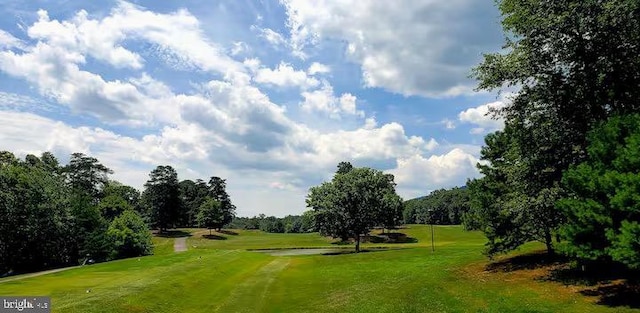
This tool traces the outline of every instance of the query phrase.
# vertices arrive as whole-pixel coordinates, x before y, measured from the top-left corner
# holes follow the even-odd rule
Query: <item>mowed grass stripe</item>
[[[314,234],[293,235],[240,231],[224,240],[209,240],[194,231],[187,241],[188,252],[173,253],[173,238],[154,238],[162,247],[158,255],[93,265],[67,271],[0,284],[0,295],[52,295],[54,312],[544,312],[640,312],[629,307],[610,307],[593,304],[598,298],[581,296],[577,288],[570,288],[558,283],[537,280],[535,271],[518,271],[510,273],[485,273],[487,260],[481,253],[485,240],[480,233],[463,231],[460,227],[435,227],[435,252],[431,251],[429,226],[411,225],[399,231],[417,239],[417,243],[397,244],[369,244],[365,246],[405,247],[406,249],[335,255],[315,255],[276,257],[243,249],[322,246],[334,247],[331,240]],[[517,254],[544,248],[539,244],[527,244]]]

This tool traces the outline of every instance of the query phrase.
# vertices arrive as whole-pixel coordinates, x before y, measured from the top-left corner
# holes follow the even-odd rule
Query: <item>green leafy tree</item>
[[[223,208],[221,203],[211,198],[207,198],[201,205],[198,213],[196,218],[198,223],[199,227],[207,227],[210,231],[211,236],[211,229],[216,229],[220,230],[223,225],[224,221],[224,213]]]
[[[150,178],[145,184],[146,189],[143,194],[144,201],[149,209],[150,221],[153,226],[158,228],[162,232],[173,226],[176,222],[178,210],[181,204],[178,178],[177,173],[171,166],[159,166],[150,173]]]
[[[203,202],[206,200],[209,193],[209,189],[206,183],[200,179],[195,181],[189,180],[184,180],[179,183],[180,189],[181,202],[182,206],[180,211],[181,223],[185,226],[193,226],[197,225],[196,217]]]
[[[64,169],[68,182],[75,191],[89,195],[94,203],[97,203],[102,194],[102,189],[108,182],[108,175],[113,173],[113,171],[102,164],[95,158],[87,156],[82,153],[73,153],[69,163]]]
[[[111,221],[118,216],[124,212],[128,210],[133,210],[133,207],[124,199],[120,196],[116,194],[111,194],[100,200],[98,208],[102,215],[107,221]]]
[[[613,118],[591,132],[589,138],[588,154],[585,162],[573,167],[565,173],[563,181],[571,195],[559,201],[559,205],[567,217],[567,222],[562,230],[563,236],[567,241],[564,250],[570,255],[587,262],[603,262],[618,261],[634,269],[640,269],[640,193],[640,174],[640,115],[636,114]]]
[[[139,214],[132,210],[126,210],[111,222],[106,235],[113,241],[113,252],[112,256],[115,258],[126,258],[152,254],[153,250],[153,246],[149,230],[145,222]]]
[[[504,119],[510,138],[508,156],[512,163],[502,170],[510,178],[502,196],[488,195],[482,197],[498,200],[488,212],[501,220],[505,212],[512,212],[513,223],[502,224],[509,237],[507,245],[495,245],[496,252],[504,252],[532,239],[543,237],[549,252],[553,252],[552,235],[563,222],[564,216],[554,203],[565,195],[560,183],[563,172],[573,165],[582,162],[586,156],[586,134],[595,125],[611,116],[636,112],[640,109],[640,75],[640,57],[640,13],[638,2],[613,0],[595,1],[558,1],[498,0],[498,5],[502,15],[502,24],[508,38],[501,52],[485,55],[484,60],[474,71],[480,89],[491,90],[515,86],[519,89],[506,106],[493,112],[494,116]],[[495,179],[489,178],[486,186],[495,185]],[[513,225],[511,231],[505,228]],[[501,167],[491,164],[496,169]]]
[[[312,187],[307,198],[307,206],[312,208],[315,212],[315,222],[321,233],[337,238],[345,237],[354,238],[356,245],[355,250],[359,253],[361,236],[368,233],[374,226],[379,225],[384,218],[386,209],[393,208],[399,198],[395,193],[395,185],[391,176],[369,168],[354,168],[345,173],[336,173],[331,182],[326,182],[319,186]]]
[[[229,196],[226,191],[226,180],[219,177],[213,176],[209,181],[209,191],[208,196],[217,201],[221,203],[223,214],[223,219],[219,228],[221,228],[225,225],[231,222],[235,216],[235,212],[236,208],[233,204]]]

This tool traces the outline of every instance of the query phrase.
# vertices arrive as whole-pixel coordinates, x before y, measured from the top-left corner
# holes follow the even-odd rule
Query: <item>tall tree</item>
[[[89,195],[93,200],[95,204],[101,196],[102,189],[108,182],[108,175],[113,173],[113,171],[102,164],[95,158],[87,156],[82,153],[73,153],[69,163],[64,169],[68,182],[73,189],[79,192]]]
[[[586,134],[595,124],[613,115],[635,112],[640,108],[640,74],[640,10],[638,1],[597,0],[579,1],[499,0],[498,4],[502,14],[502,24],[507,36],[504,48],[501,52],[485,55],[484,61],[473,71],[481,89],[491,90],[516,86],[519,90],[511,99],[510,104],[493,112],[496,117],[503,118],[510,131],[510,150],[514,163],[509,168],[511,183],[506,186],[513,201],[500,201],[503,211],[513,210],[514,201],[524,204],[516,207],[521,220],[514,226],[528,230],[509,232],[523,236],[513,243],[525,242],[535,237],[544,236],[549,252],[553,252],[551,237],[563,220],[563,216],[554,204],[564,194],[560,184],[563,172],[572,165],[583,161],[586,155]],[[504,248],[513,249],[517,243]]]
[[[153,226],[157,227],[162,232],[166,231],[169,227],[173,226],[176,221],[177,215],[177,211],[180,206],[180,195],[178,178],[177,173],[171,166],[159,166],[150,173],[150,178],[145,184],[146,189],[143,194],[146,203],[149,207],[150,215],[150,220]]]
[[[220,202],[222,209],[223,213],[223,217],[222,226],[230,223],[235,216],[235,212],[236,208],[231,201],[230,197],[226,191],[226,180],[219,177],[213,176],[209,181],[209,192],[208,196],[217,201]]]

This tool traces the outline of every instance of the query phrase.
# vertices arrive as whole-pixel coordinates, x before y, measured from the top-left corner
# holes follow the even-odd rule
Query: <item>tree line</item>
[[[219,229],[231,221],[235,214],[235,208],[225,190],[225,180],[218,177],[212,177],[207,184],[199,180],[178,182],[176,171],[169,166],[159,166],[152,171],[142,194],[134,188],[108,178],[114,172],[94,158],[81,153],[73,153],[68,164],[62,165],[52,153],[46,151],[39,156],[29,154],[20,160],[12,152],[0,151],[0,276],[65,266],[152,254],[153,248],[150,229],[157,228],[161,233],[176,226],[199,226]]]
[[[472,218],[468,217],[469,205],[469,190],[465,187],[455,187],[450,189],[440,189],[432,192],[426,196],[408,200],[404,202],[403,220],[405,224],[416,224],[457,225],[464,224],[466,229],[475,229],[476,227]]]
[[[529,241],[540,241],[546,245],[548,253],[562,252],[588,268],[619,264],[634,269],[640,268],[640,145],[640,1],[553,1],[499,0],[498,4],[506,39],[503,51],[484,55],[484,61],[472,71],[482,90],[502,90],[513,86],[517,91],[505,107],[493,110],[492,115],[505,121],[504,129],[487,135],[481,153],[482,163],[478,166],[484,177],[467,182],[471,198],[471,214],[487,237],[486,252],[489,256],[512,250]]]
[[[288,215],[282,218],[261,214],[253,217],[235,217],[228,226],[234,229],[257,230],[272,233],[311,233],[316,231],[313,218],[312,211],[307,211],[300,215]]]

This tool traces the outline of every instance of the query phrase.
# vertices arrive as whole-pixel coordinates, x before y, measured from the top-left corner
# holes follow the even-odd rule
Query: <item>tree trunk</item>
[[[210,232],[210,237],[212,234],[212,230],[213,229],[209,228]]]
[[[356,253],[359,253],[360,251],[360,237],[359,233],[356,237]]]
[[[549,229],[550,228],[545,228],[545,243],[548,255],[554,255],[555,253],[553,246],[552,237],[552,235]]]

